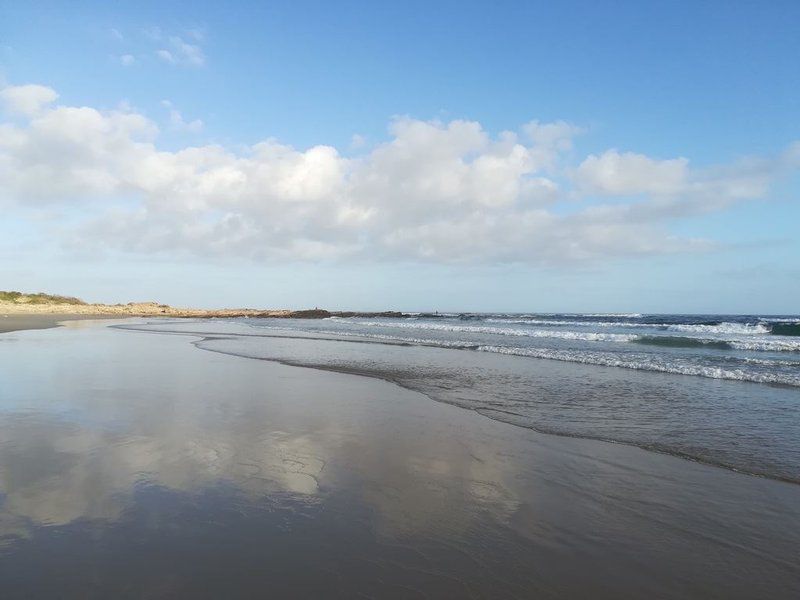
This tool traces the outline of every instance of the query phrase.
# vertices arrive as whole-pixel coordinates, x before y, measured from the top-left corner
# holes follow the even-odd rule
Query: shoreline
[[[62,304],[0,301],[0,317],[14,315],[74,315],[118,317],[158,317],[211,319],[212,318],[238,318],[247,317],[256,318],[321,319],[333,317],[381,317],[404,318],[411,315],[398,311],[377,311],[373,312],[347,311],[330,311],[318,308],[310,309],[264,309],[242,308],[208,309],[174,307],[153,302],[132,303],[111,305],[78,303],[74,304]]]
[[[43,314],[41,313],[24,313],[4,314],[0,310],[0,334],[20,331],[57,328],[63,326],[63,323],[70,321],[111,320],[115,318],[115,315],[54,313]]]
[[[297,368],[306,368],[320,371],[367,378],[389,383],[411,392],[421,394],[431,401],[475,413],[481,417],[540,435],[582,440],[590,440],[607,444],[620,445],[659,455],[666,456],[744,476],[779,482],[796,486],[800,485],[800,479],[787,475],[745,468],[741,466],[667,447],[638,443],[634,440],[618,439],[590,434],[580,434],[523,423],[514,419],[502,418],[492,413],[505,413],[498,408],[480,407],[470,407],[439,397],[426,390],[394,376],[388,372],[378,372],[355,366],[340,366],[276,357],[254,356],[217,348],[204,346],[205,342],[213,342],[226,336],[222,333],[216,334],[210,332],[149,329],[125,323],[111,325],[111,328],[144,333],[177,335],[195,339],[189,343],[200,350],[245,359],[269,362]],[[277,336],[266,333],[235,333],[237,337],[261,337],[276,340],[318,341],[338,343],[366,343],[380,346],[386,342],[343,339],[284,335]],[[444,348],[436,346],[426,346],[436,350],[465,352],[463,348]],[[604,365],[595,365],[603,369],[617,369]],[[537,361],[549,359],[533,358]],[[400,346],[405,344],[388,344]]]
[[[517,428],[533,432],[534,434],[562,438],[593,441],[607,444],[620,445],[663,456],[670,457],[744,476],[758,478],[792,485],[800,487],[800,480],[782,476],[750,471],[689,454],[653,446],[641,445],[634,442],[589,435],[581,435],[545,429],[509,420],[504,420],[488,414],[487,411],[504,412],[498,409],[467,408],[458,404],[434,397],[427,392],[416,388],[399,379],[387,375],[374,373],[356,368],[349,368],[318,364],[310,364],[277,358],[266,358],[243,355],[200,346],[204,341],[212,341],[219,338],[195,333],[177,333],[181,335],[200,338],[190,344],[200,350],[250,360],[263,361],[295,368],[303,368],[371,379],[388,383],[413,393],[421,394],[431,401],[471,412],[490,420]],[[146,330],[133,329],[121,324],[112,327],[124,330],[146,332]],[[465,351],[458,348],[441,348],[445,350]],[[156,330],[147,333],[162,333]]]
[[[168,576],[174,594],[232,596],[269,584],[277,591],[352,597],[358,594],[405,597],[409,586],[443,597],[703,597],[707,598],[792,597],[798,590],[798,568],[789,558],[800,538],[798,487],[622,445],[528,431],[443,402],[385,380],[198,350],[186,337],[88,325],[20,335],[14,345],[1,345],[0,369],[9,383],[5,422],[0,430],[0,464],[29,476],[0,480],[6,500],[0,512],[14,527],[0,569],[20,593],[39,590],[79,596],[88,589],[113,597],[123,587],[136,596],[155,592]],[[37,467],[47,455],[60,458],[58,472]],[[114,565],[141,565],[141,571],[119,571]],[[65,560],[80,566],[64,579]],[[52,385],[53,368],[57,368],[59,386]]]
[[[320,364],[310,364],[277,358],[265,358],[242,355],[200,346],[205,341],[212,341],[218,338],[199,332],[182,332],[177,335],[198,338],[189,344],[199,350],[245,359],[268,362],[284,366],[365,378],[384,382],[410,392],[420,394],[431,401],[475,413],[481,417],[540,435],[571,439],[586,440],[608,444],[619,445],[659,455],[666,456],[744,476],[751,477],[798,486],[800,481],[787,477],[746,470],[722,463],[704,459],[690,454],[652,446],[641,445],[631,441],[624,441],[589,435],[581,435],[545,429],[495,417],[484,410],[464,407],[452,402],[437,398],[422,390],[418,389],[390,376],[378,374],[356,368],[339,367]],[[114,314],[73,314],[47,313],[5,315],[0,312],[0,334],[18,331],[58,328],[70,321],[115,320],[125,320],[138,317],[152,318],[173,316],[171,315],[139,315],[121,316]],[[109,327],[111,328],[131,331],[163,334],[168,332],[149,331],[128,327],[126,322]]]

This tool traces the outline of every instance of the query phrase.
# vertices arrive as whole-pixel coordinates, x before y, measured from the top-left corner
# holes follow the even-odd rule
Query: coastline
[[[342,337],[301,329],[312,322],[297,326],[276,322],[202,323],[198,321],[149,324],[122,328],[178,333],[205,338],[193,343],[207,350],[255,359],[274,360],[285,364],[367,376],[390,381],[438,401],[475,411],[486,417],[550,435],[597,439],[608,443],[625,444],[738,472],[798,484],[796,436],[796,388],[687,376],[582,363],[533,359],[509,355],[370,338]]]
[[[246,359],[275,363],[284,366],[317,370],[325,372],[373,379],[395,385],[410,392],[421,394],[433,402],[440,403],[457,408],[470,411],[487,419],[526,430],[538,435],[580,440],[588,440],[601,443],[625,446],[646,452],[683,460],[696,464],[718,469],[749,477],[761,478],[791,485],[800,486],[800,479],[744,470],[732,465],[702,458],[692,454],[649,445],[588,434],[576,434],[543,428],[511,420],[506,416],[514,413],[505,413],[501,419],[497,413],[504,414],[502,410],[489,408],[483,409],[466,408],[455,402],[440,399],[426,391],[414,387],[402,380],[387,374],[377,374],[366,369],[353,368],[306,363],[278,358],[264,358],[244,356],[203,346],[203,342],[214,341],[215,337],[205,337],[191,343],[198,349]],[[125,324],[120,324],[119,329],[126,329]],[[191,337],[199,334],[185,334]]]
[[[25,301],[12,302],[0,300],[0,317],[14,315],[70,315],[85,319],[89,316],[101,316],[122,318],[129,317],[159,317],[208,319],[213,318],[287,318],[320,319],[332,317],[403,317],[408,315],[395,311],[362,312],[354,311],[330,311],[318,308],[308,309],[273,309],[239,308],[209,309],[171,306],[154,302],[133,302],[125,304],[114,304],[84,303],[76,300],[76,303],[54,303],[50,302],[36,303]]]
[[[168,588],[172,594],[239,596],[268,583],[281,593],[408,596],[411,588],[443,597],[704,597],[708,598],[793,597],[800,589],[798,568],[790,558],[800,539],[800,492],[794,485],[743,475],[623,445],[539,434],[438,402],[385,381],[200,351],[183,336],[146,334],[87,323],[75,328],[22,332],[12,344],[0,344],[0,370],[8,389],[0,435],[0,468],[28,474],[24,479],[5,478],[0,523],[11,529],[0,569],[11,597],[50,592],[112,594],[123,588],[140,596]],[[42,469],[39,457],[58,456],[59,470]],[[63,578],[65,563],[93,565]]]
[[[81,315],[83,319],[89,316],[104,316],[121,318],[128,317],[163,317],[186,318],[219,318],[253,316],[279,318],[302,312],[284,309],[274,310],[246,309],[214,309],[178,308],[152,302],[146,302],[110,305],[106,304],[89,304],[85,303],[67,304],[16,302],[0,302],[0,316],[5,315]]]

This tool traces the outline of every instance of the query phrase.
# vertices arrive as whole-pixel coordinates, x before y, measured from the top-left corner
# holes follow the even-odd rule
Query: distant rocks
[[[368,312],[342,311],[330,311],[323,309],[316,308],[312,309],[287,311],[286,314],[277,315],[278,318],[286,318],[321,319],[333,317],[348,318],[352,317],[373,318],[378,317],[397,318],[401,318],[409,316],[404,313],[396,311]],[[276,315],[270,315],[269,316],[276,317]]]
[[[358,317],[371,318],[376,317],[397,318],[401,318],[409,316],[404,313],[396,311],[384,311],[382,312],[335,312],[330,315],[333,316],[346,318],[349,317]]]
[[[317,308],[313,309],[291,311],[281,318],[292,318],[315,319],[322,319],[331,317],[333,314],[327,310]]]

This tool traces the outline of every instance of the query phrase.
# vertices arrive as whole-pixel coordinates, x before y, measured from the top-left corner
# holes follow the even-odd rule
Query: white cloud
[[[0,200],[11,198],[27,202],[69,201],[76,196],[115,194],[137,184],[128,180],[130,173],[129,168],[148,155],[154,147],[148,143],[158,133],[155,125],[139,114],[121,111],[103,112],[87,107],[72,107],[58,106],[34,115],[24,127],[0,124]]]
[[[572,140],[581,130],[566,123],[530,123],[513,132],[491,136],[477,122],[455,120],[448,123],[401,118],[391,122],[388,140],[350,159],[331,146],[319,145],[302,151],[270,138],[237,153],[217,145],[189,146],[172,152],[158,148],[158,126],[142,115],[123,108],[113,111],[61,106],[36,110],[24,124],[0,124],[0,202],[35,206],[49,203],[79,207],[85,218],[71,234],[71,243],[83,249],[118,248],[129,252],[236,256],[260,260],[317,260],[321,259],[416,260],[447,262],[520,262],[543,265],[708,249],[711,242],[675,237],[668,229],[669,220],[721,208],[734,201],[764,196],[780,171],[800,166],[796,146],[774,160],[752,159],[717,169],[693,170],[684,158],[661,161],[642,155],[612,151],[587,157],[574,169],[565,163],[574,150]],[[164,102],[170,113],[170,127],[201,129],[200,120],[187,123],[170,102]],[[609,204],[584,203],[586,193],[621,196]]]
[[[159,26],[152,26],[134,32],[126,38],[119,30],[113,29],[109,30],[111,36],[117,42],[116,47],[125,46],[125,51],[116,50],[113,54],[114,60],[127,67],[136,64],[146,64],[154,59],[167,64],[182,67],[192,67],[197,68],[205,65],[206,58],[202,46],[205,39],[205,30],[201,28],[195,28],[183,29],[176,33],[162,30]]]
[[[767,194],[773,181],[787,171],[800,167],[792,159],[792,145],[784,153],[773,159],[751,157],[739,160],[733,164],[701,169],[691,169],[687,158],[659,160],[640,154],[610,150],[598,155],[591,155],[570,173],[579,193],[606,196],[647,196],[649,201],[593,208],[592,214],[614,214],[638,221],[660,218],[677,218],[721,210],[735,202],[760,198]]]
[[[357,150],[363,148],[367,145],[367,138],[357,133],[352,135],[350,145],[350,150]]]
[[[598,156],[592,154],[582,162],[575,173],[575,180],[585,192],[607,195],[650,194],[666,195],[679,193],[685,190],[688,180],[688,160],[684,158],[665,160],[656,160],[643,155],[629,152],[621,153],[616,150],[609,150]]]
[[[161,49],[156,51],[156,56],[163,61],[172,64],[176,64],[177,60],[172,54],[172,53],[165,49]]]
[[[34,84],[26,84],[28,85],[12,86],[6,87],[0,91],[0,99],[4,104],[7,110],[25,116],[33,116],[40,112],[44,107],[52,103],[58,98],[58,94],[52,89],[45,86]]]
[[[170,128],[176,131],[191,133],[198,133],[203,130],[204,125],[203,121],[199,119],[189,121],[185,121],[180,111],[175,108],[171,102],[167,100],[163,100],[161,104],[169,110],[169,118]]]
[[[554,161],[562,154],[571,150],[573,146],[573,138],[583,133],[583,129],[572,124],[562,121],[550,123],[544,123],[534,120],[523,126],[523,131],[533,143],[538,155],[537,159],[543,167],[554,168]]]
[[[131,66],[137,63],[135,56],[128,54],[124,54],[119,57],[119,61],[122,66]]]
[[[161,61],[174,65],[196,67],[202,67],[205,63],[205,56],[202,48],[198,45],[189,43],[179,36],[170,36],[168,40],[170,47],[169,49],[163,48],[157,50],[156,55]]]

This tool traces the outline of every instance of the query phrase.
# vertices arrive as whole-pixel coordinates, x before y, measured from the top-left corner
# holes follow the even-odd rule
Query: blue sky
[[[796,2],[330,3],[129,3],[79,3],[4,6],[0,23],[0,87],[5,89],[0,142],[2,288],[41,289],[103,301],[154,299],[175,304],[518,311],[798,312],[800,264],[798,185],[800,118],[800,6]]]

